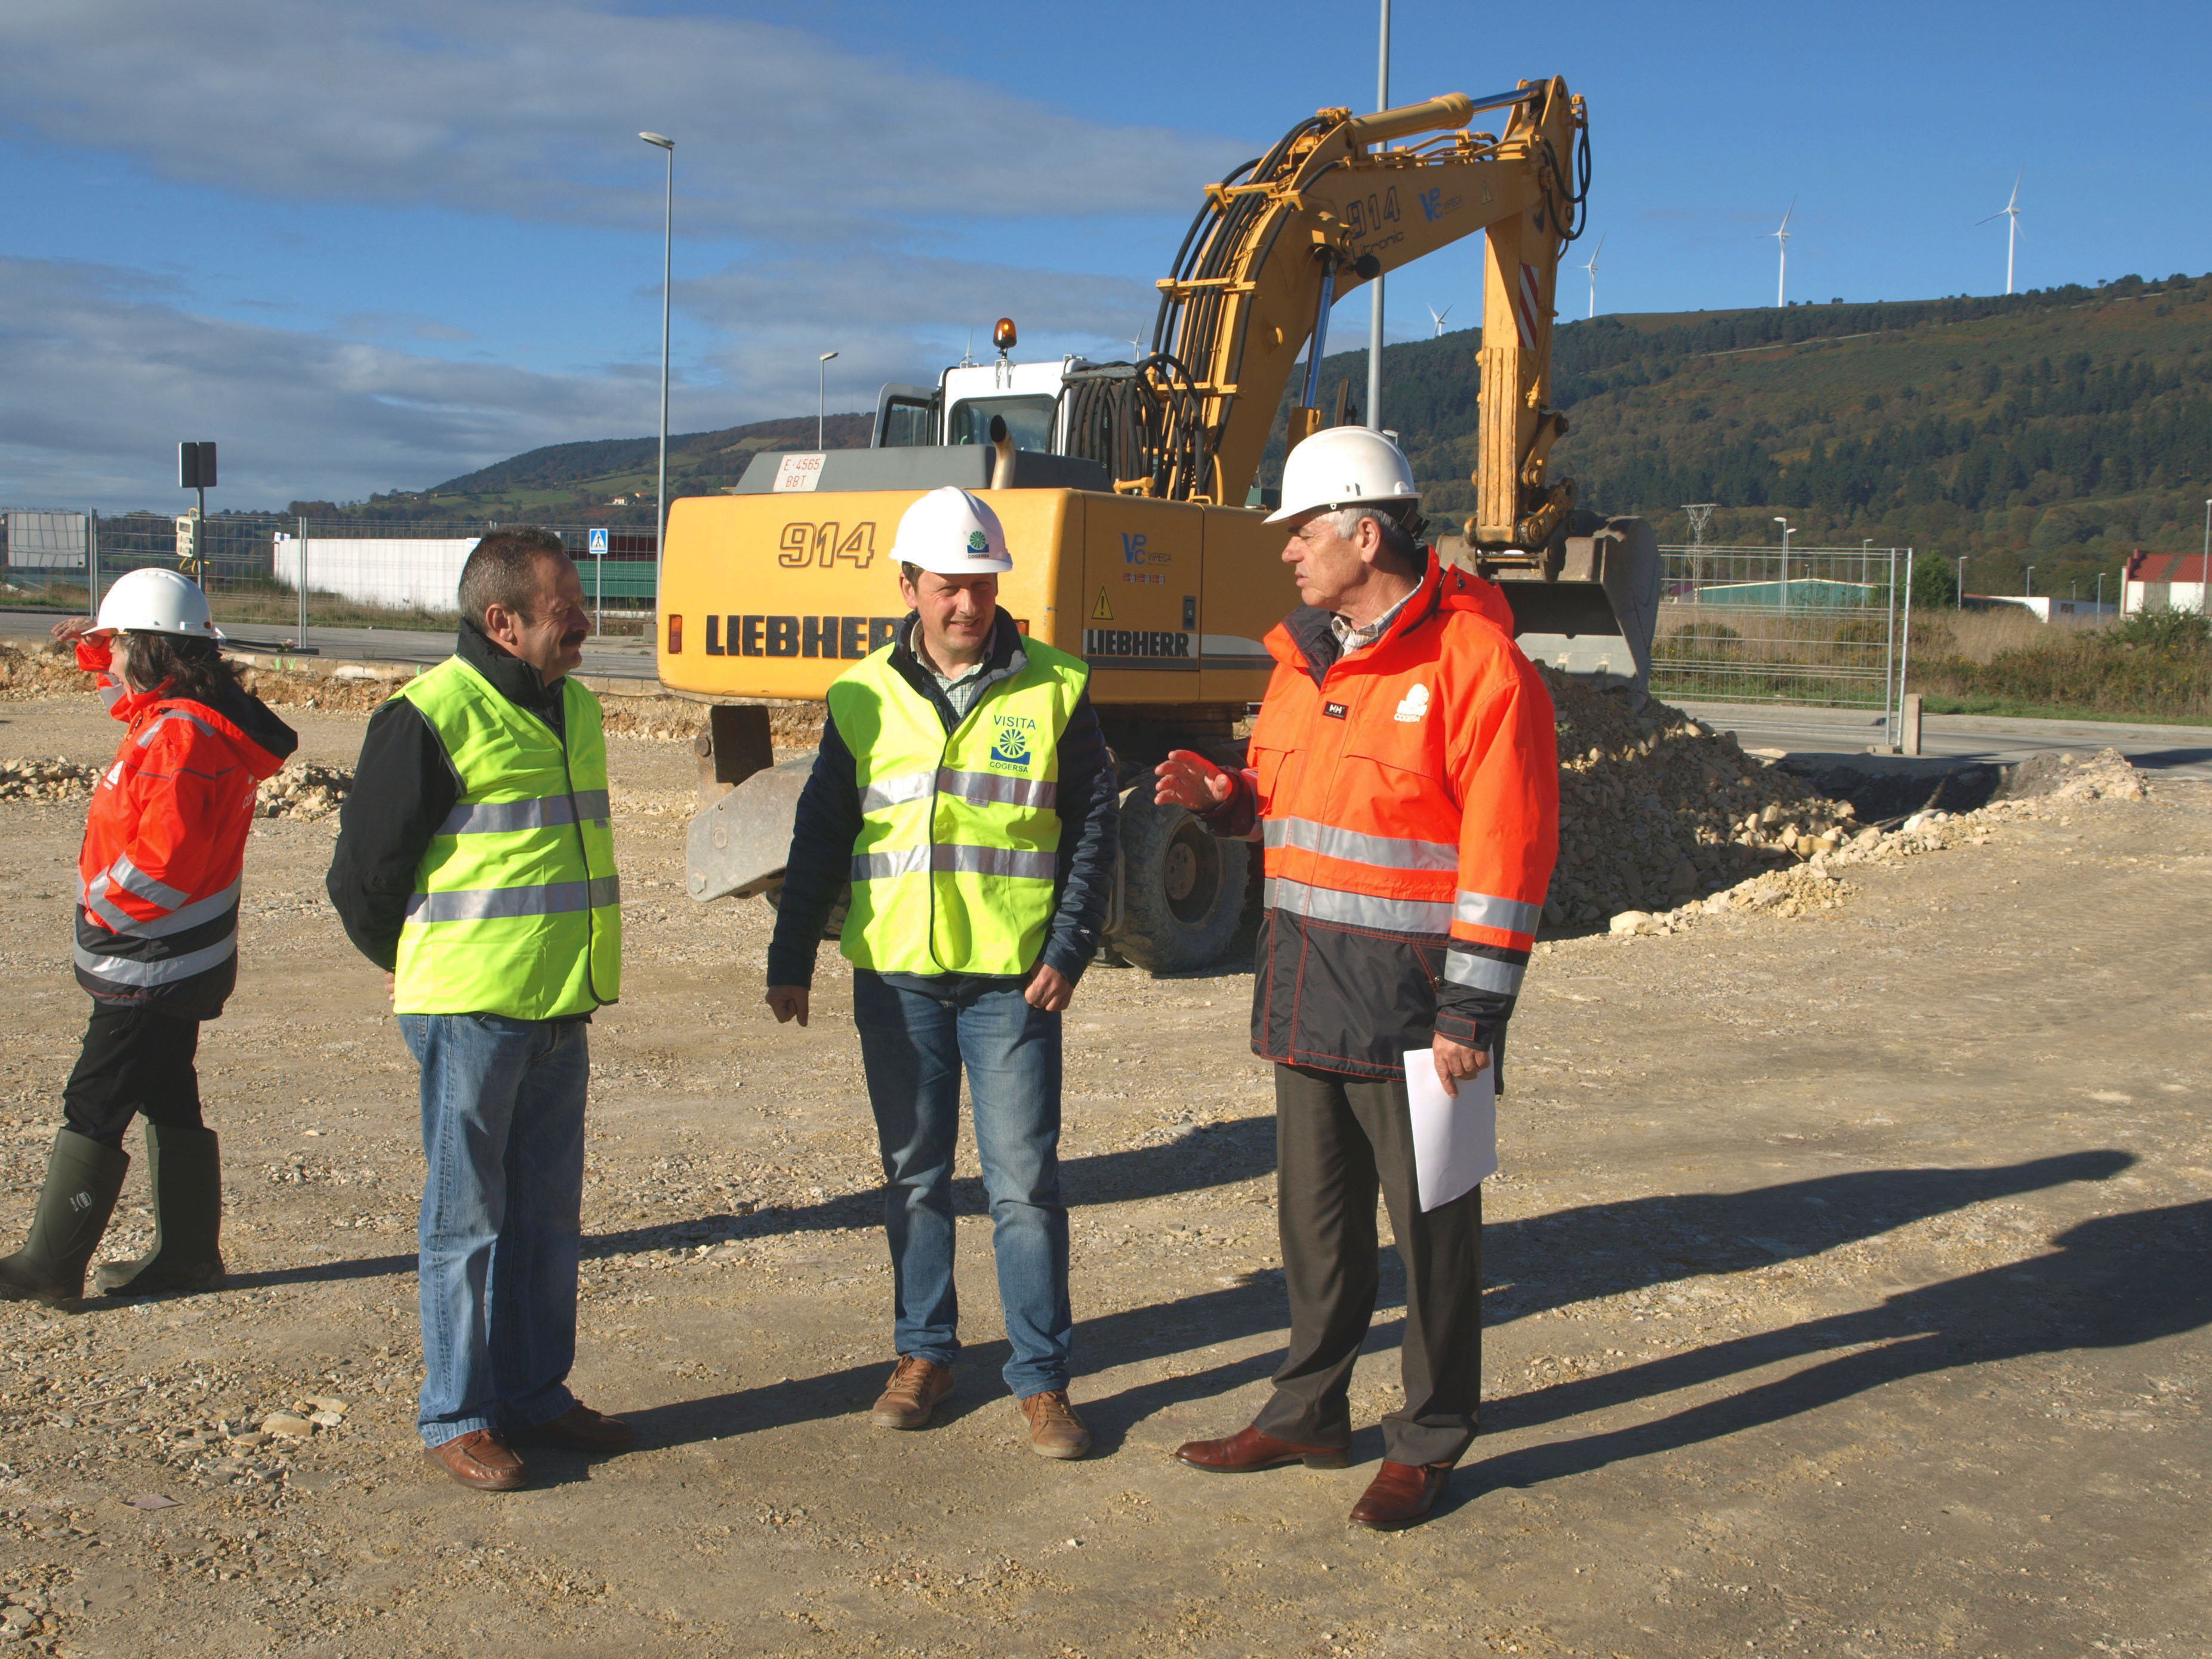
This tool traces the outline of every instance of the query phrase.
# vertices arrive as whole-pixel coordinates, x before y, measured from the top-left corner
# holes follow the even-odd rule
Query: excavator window
[[[883,429],[878,443],[879,447],[896,447],[933,446],[936,441],[934,409],[928,404],[894,399],[887,404],[882,414]]]
[[[992,416],[1001,416],[1017,447],[1039,453],[1052,453],[1056,398],[1035,395],[962,400],[952,408],[947,440],[951,445],[988,445]]]

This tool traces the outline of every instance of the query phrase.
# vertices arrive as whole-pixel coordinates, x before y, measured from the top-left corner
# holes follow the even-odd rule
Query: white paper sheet
[[[1420,1209],[1425,1212],[1460,1197],[1498,1170],[1494,1066],[1486,1066],[1474,1077],[1458,1080],[1456,1096],[1448,1095],[1437,1074],[1432,1049],[1406,1053],[1405,1057]]]

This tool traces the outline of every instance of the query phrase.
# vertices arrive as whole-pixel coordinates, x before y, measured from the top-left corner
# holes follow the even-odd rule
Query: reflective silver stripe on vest
[[[220,736],[216,729],[208,722],[179,709],[171,708],[163,710],[138,735],[137,741],[141,749],[149,746],[161,726],[172,722],[189,723],[210,737]]]
[[[588,882],[560,882],[533,885],[411,894],[405,912],[405,922],[415,925],[507,919],[574,913],[614,905],[620,901],[618,876],[592,877]]]
[[[462,803],[456,805],[434,833],[442,836],[512,832],[567,825],[575,822],[579,811],[586,820],[606,822],[611,811],[607,791],[575,791],[573,807],[569,795],[495,803]]]
[[[931,793],[936,784],[938,774],[933,770],[872,779],[861,793],[861,807],[864,813],[878,811],[926,797]]]
[[[1050,809],[1056,805],[1057,782],[1032,781],[988,773],[965,772],[946,769],[936,774],[936,787],[941,793],[954,795],[974,804],[1000,804]]]
[[[1351,893],[1283,878],[1270,878],[1263,883],[1263,905],[1329,923],[1400,933],[1449,936],[1453,907],[1444,902],[1395,899]]]
[[[115,886],[168,909],[173,909],[186,902],[190,895],[157,881],[138,870],[127,856],[119,854],[106,872]]]
[[[1443,977],[1454,982],[1480,990],[1508,995],[1518,995],[1526,969],[1522,966],[1502,962],[1462,950],[1452,950],[1447,953]]]
[[[238,902],[241,884],[235,883],[222,891],[179,908],[167,915],[143,921],[130,915],[98,892],[87,892],[81,902],[88,912],[101,919],[115,933],[139,938],[159,938],[176,933],[218,918]]]
[[[919,847],[856,855],[851,863],[851,879],[858,883],[928,872],[963,872],[1050,880],[1055,878],[1058,862],[1057,853],[961,845],[939,845],[933,848]]]
[[[1456,894],[1455,921],[1470,925],[1487,927],[1516,933],[1534,934],[1542,916],[1542,905],[1461,889]]]
[[[1313,852],[1324,856],[1390,868],[1416,871],[1457,871],[1459,849],[1453,844],[1370,835],[1295,817],[1270,817],[1264,820],[1264,845],[1268,848],[1289,848]]]
[[[152,961],[131,960],[96,953],[78,944],[73,953],[76,966],[92,975],[117,983],[137,987],[151,987],[178,982],[218,966],[236,954],[236,931],[220,942],[182,956]]]

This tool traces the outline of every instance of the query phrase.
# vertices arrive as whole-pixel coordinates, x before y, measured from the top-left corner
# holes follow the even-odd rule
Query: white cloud
[[[214,437],[222,447],[222,503],[263,507],[299,498],[356,499],[399,485],[425,485],[540,444],[651,429],[657,421],[657,380],[645,375],[561,375],[410,355],[376,345],[194,315],[135,273],[40,261],[0,259],[0,499],[13,504],[119,508],[164,504],[146,481],[163,476],[178,440]]]
[[[1104,127],[983,83],[845,52],[805,31],[747,19],[642,15],[575,0],[381,0],[375,5],[294,0],[80,0],[0,8],[0,94],[18,131],[134,159],[161,177],[285,199],[441,205],[463,211],[639,227],[659,224],[660,157],[633,136],[641,127],[674,135],[681,210],[688,231],[819,240],[896,220],[1140,214],[1187,210],[1200,182],[1234,163],[1234,143],[1148,126]]]

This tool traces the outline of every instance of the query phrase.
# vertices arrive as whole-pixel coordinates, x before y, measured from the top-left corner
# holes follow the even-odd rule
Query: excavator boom
[[[1480,100],[1458,94],[1370,115],[1329,108],[1295,127],[1266,155],[1212,187],[1162,292],[1149,375],[1168,412],[1163,465],[1151,477],[1119,483],[1127,491],[1227,503],[1243,502],[1259,467],[1281,396],[1310,341],[1304,381],[1291,413],[1293,445],[1322,424],[1316,384],[1330,305],[1366,282],[1479,231],[1486,233],[1486,282],[1476,509],[1467,538],[1479,550],[1540,550],[1564,524],[1573,501],[1571,483],[1547,481],[1547,453],[1566,423],[1549,405],[1553,304],[1560,254],[1575,236],[1588,184],[1587,112],[1557,77]],[[1475,114],[1489,108],[1509,112],[1502,137],[1468,130]]]

